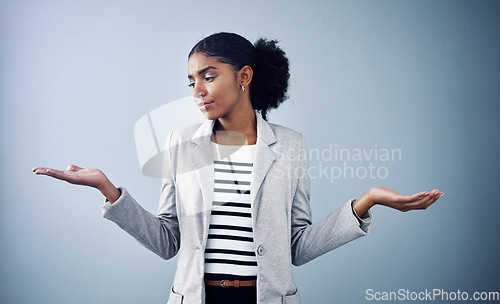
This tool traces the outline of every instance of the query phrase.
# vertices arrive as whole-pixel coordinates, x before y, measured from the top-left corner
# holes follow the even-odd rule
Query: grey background
[[[164,261],[146,250],[113,224],[102,219],[99,206],[104,202],[100,192],[33,175],[30,168],[39,165],[63,168],[70,163],[102,169],[115,184],[125,186],[148,211],[156,212],[160,180],[142,176],[134,147],[133,126],[142,115],[164,104],[190,94],[186,77],[186,55],[199,39],[218,31],[235,31],[254,41],[261,36],[279,39],[291,62],[290,99],[268,119],[305,133],[310,148],[322,149],[331,144],[346,149],[401,148],[402,160],[372,163],[388,168],[388,178],[317,178],[312,180],[313,220],[318,221],[351,197],[358,197],[373,186],[387,186],[407,194],[438,187],[447,195],[425,212],[402,213],[376,206],[370,235],[295,269],[297,283],[305,303],[367,303],[364,292],[369,288],[379,291],[442,289],[449,292],[500,291],[498,200],[500,68],[500,1],[230,1],[177,3],[173,1],[0,1],[0,124],[1,128],[0,225],[0,303],[165,303],[175,270],[175,260]],[[339,162],[312,159],[311,166],[342,166]],[[348,162],[352,167],[369,166],[369,162]]]

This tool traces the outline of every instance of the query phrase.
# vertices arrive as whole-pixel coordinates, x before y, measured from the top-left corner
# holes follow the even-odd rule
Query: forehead
[[[188,76],[195,76],[201,71],[209,67],[215,67],[219,71],[231,70],[231,66],[229,64],[223,63],[216,59],[216,57],[208,57],[201,53],[195,53],[191,55],[188,61]]]

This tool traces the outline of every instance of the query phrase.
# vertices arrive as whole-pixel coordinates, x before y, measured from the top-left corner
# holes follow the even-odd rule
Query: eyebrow
[[[197,74],[199,75],[203,74],[209,70],[213,69],[217,69],[217,68],[213,66],[209,66],[207,67],[206,67],[198,71]],[[190,75],[186,76],[189,78],[187,79],[191,79],[194,77]]]

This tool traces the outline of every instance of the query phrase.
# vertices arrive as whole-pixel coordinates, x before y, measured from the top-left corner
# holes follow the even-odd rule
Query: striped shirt
[[[257,275],[257,265],[254,246],[253,236],[250,195],[250,188],[255,150],[255,145],[231,146],[212,143],[214,151],[214,193],[208,238],[205,253],[205,274],[222,274],[246,277]]]

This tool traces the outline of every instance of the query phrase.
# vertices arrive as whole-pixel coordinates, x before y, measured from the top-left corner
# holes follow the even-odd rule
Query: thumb
[[[68,171],[78,171],[84,169],[80,167],[72,164],[70,165],[68,165],[67,168]]]

